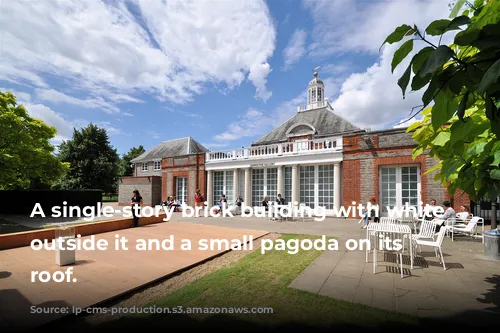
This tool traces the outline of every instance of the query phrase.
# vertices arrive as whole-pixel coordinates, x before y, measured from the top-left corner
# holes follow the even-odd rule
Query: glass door
[[[393,166],[381,167],[380,172],[380,205],[382,216],[388,216],[388,207],[392,212],[403,213],[403,209],[408,203],[408,207],[414,207],[417,212],[421,196],[421,187],[419,166],[415,165],[408,166]]]
[[[181,204],[187,204],[187,189],[188,191],[187,182],[187,177],[177,177],[176,180],[176,194],[177,198]]]

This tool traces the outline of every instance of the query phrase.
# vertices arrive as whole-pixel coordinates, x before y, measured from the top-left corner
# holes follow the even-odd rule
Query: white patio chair
[[[437,225],[431,221],[425,220],[424,219],[421,223],[420,228],[418,233],[412,235],[412,241],[413,245],[417,245],[415,240],[431,240],[433,241],[435,236],[435,232]],[[420,245],[420,251],[422,250]]]
[[[417,239],[415,240],[416,244],[420,246],[420,247],[425,246],[433,247],[436,255],[436,257],[440,259],[440,264],[441,262],[445,271],[447,269],[446,268],[442,252],[442,243],[448,228],[442,227],[439,231],[435,240],[430,241],[428,240]]]
[[[304,222],[306,218],[312,218],[313,216],[312,212],[311,214],[312,209],[304,203],[300,203],[299,206],[299,211],[302,216],[299,215],[298,218],[302,218],[302,222]],[[311,215],[311,217],[308,216]]]
[[[468,235],[472,237],[476,234],[476,229],[478,222],[483,219],[479,217],[473,217],[467,224],[455,226],[454,225],[450,226],[447,227],[452,234],[452,240],[454,240],[454,237],[455,233]]]

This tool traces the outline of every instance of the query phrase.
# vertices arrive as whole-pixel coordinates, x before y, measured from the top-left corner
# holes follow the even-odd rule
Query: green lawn
[[[299,251],[295,256],[282,251],[274,250],[263,255],[257,250],[240,261],[200,279],[168,295],[157,300],[149,306],[174,308],[181,306],[186,310],[194,307],[199,308],[260,307],[273,308],[273,314],[255,314],[196,315],[195,319],[191,316],[175,314],[165,315],[133,314],[110,323],[103,324],[100,328],[115,329],[136,327],[140,329],[143,325],[170,328],[181,324],[183,328],[206,328],[212,324],[218,327],[222,324],[226,327],[234,325],[235,329],[242,326],[242,321],[246,322],[244,327],[249,328],[253,325],[287,325],[294,321],[293,328],[297,328],[297,325],[312,325],[318,328],[345,325],[371,327],[390,323],[414,325],[418,322],[416,318],[347,302],[335,300],[331,298],[289,288],[289,284],[317,257],[321,254],[321,250]],[[300,235],[283,235],[283,239],[304,238],[314,239],[319,237]]]

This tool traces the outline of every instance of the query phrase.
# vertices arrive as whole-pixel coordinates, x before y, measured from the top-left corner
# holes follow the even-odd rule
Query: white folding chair
[[[435,240],[430,241],[426,240],[418,239],[415,240],[416,244],[420,246],[426,246],[433,247],[436,255],[436,257],[440,259],[440,264],[441,262],[445,271],[447,269],[446,268],[442,252],[442,243],[448,228],[442,227],[439,231]]]

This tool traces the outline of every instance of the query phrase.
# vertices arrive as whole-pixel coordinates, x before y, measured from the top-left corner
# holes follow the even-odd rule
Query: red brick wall
[[[342,162],[343,172],[343,204],[346,208],[352,205],[352,202],[355,201],[357,205],[360,201],[360,160],[349,160]]]
[[[424,206],[432,198],[428,198],[428,180],[426,173],[427,170],[426,155],[421,155],[414,160],[411,155],[401,156],[380,157],[379,155],[386,153],[399,154],[410,153],[415,146],[408,145],[396,147],[380,148],[379,143],[379,134],[375,133],[368,133],[372,146],[367,148],[366,144],[362,146],[363,139],[360,137],[365,134],[348,136],[343,138],[344,151],[343,172],[343,203],[346,207],[352,205],[352,202],[360,203],[361,197],[362,180],[360,175],[361,159],[369,159],[373,160],[373,193],[378,203],[379,201],[379,170],[380,166],[389,165],[405,165],[403,164],[419,165],[420,169],[421,193],[421,200]],[[451,199],[446,190],[443,186],[443,190],[446,199],[452,202],[454,209],[458,211],[461,205],[470,206],[470,197],[461,191],[457,191]],[[368,158],[366,154],[372,154]],[[359,159],[355,158],[359,155]]]
[[[176,163],[176,158],[166,158],[162,160],[162,198],[165,199],[169,196],[177,196],[176,189],[176,177],[187,177],[188,181],[188,205],[194,205],[194,191],[199,188],[202,193],[206,193],[206,183],[205,160],[205,154],[198,154],[186,157],[186,159],[182,158],[183,163]],[[172,181],[169,186],[168,178],[171,177]],[[194,171],[194,177],[191,175]]]

